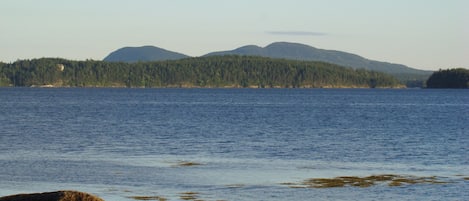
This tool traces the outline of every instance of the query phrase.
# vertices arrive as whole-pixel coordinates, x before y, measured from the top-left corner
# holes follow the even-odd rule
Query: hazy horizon
[[[186,1],[141,0],[137,1],[115,0],[74,0],[70,1],[50,0],[39,1],[29,0],[5,0],[0,3],[3,10],[0,14],[2,30],[0,34],[0,62],[13,62],[19,59],[29,59],[47,57],[57,57],[75,60],[83,60],[88,59],[101,60],[113,51],[123,47],[136,47],[150,45],[193,56],[200,56],[215,51],[231,50],[246,45],[255,45],[263,47],[274,42],[287,42],[300,43],[322,49],[343,51],[359,55],[369,59],[406,65],[414,68],[426,70],[436,70],[440,68],[469,67],[467,56],[469,49],[469,13],[464,10],[469,7],[469,1],[459,0],[446,1],[436,0],[405,0],[383,1],[364,0],[358,1],[330,0],[295,0],[291,1],[261,0],[218,1],[214,0]]]

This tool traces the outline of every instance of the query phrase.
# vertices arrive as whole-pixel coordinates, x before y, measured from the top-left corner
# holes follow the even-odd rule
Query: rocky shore
[[[34,193],[32,194],[21,194],[13,195],[2,197],[0,197],[0,201],[104,201],[104,200],[96,196],[87,193],[75,191],[57,191],[55,192]]]

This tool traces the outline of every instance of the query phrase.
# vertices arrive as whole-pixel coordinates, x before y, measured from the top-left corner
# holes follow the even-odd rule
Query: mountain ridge
[[[170,60],[174,60],[186,58],[189,58],[190,56],[180,53],[171,51],[161,48],[153,46],[147,45],[148,46],[134,47],[124,47],[112,52],[106,57],[102,60],[109,62],[131,62],[129,63],[138,62],[155,61]]]
[[[416,69],[405,65],[379,61],[368,59],[359,55],[342,51],[321,49],[311,46],[299,43],[283,42],[275,42],[263,47],[252,45],[246,45],[232,50],[218,51],[208,53],[200,57],[228,55],[257,56],[272,58],[276,58],[303,61],[319,61],[338,65],[355,69],[363,69],[391,74],[403,82],[410,87],[422,87],[424,82],[433,73],[430,71]],[[165,49],[152,46],[143,46],[141,47],[127,47],[116,50],[107,56],[103,61],[120,62],[142,62],[151,61],[174,60],[188,58],[192,57],[181,53],[170,51]]]
[[[356,54],[335,50],[328,50],[316,48],[305,44],[285,42],[274,42],[264,47],[254,46],[258,48],[254,51],[246,51],[248,46],[244,46],[236,49],[224,51],[212,52],[203,56],[224,55],[229,55],[233,54],[238,55],[261,56],[273,58],[278,58],[308,61],[321,61],[357,69],[360,68],[393,74],[402,74],[400,73],[417,74],[430,75],[431,71],[426,71],[413,68],[400,64],[394,64],[394,63],[371,60]]]

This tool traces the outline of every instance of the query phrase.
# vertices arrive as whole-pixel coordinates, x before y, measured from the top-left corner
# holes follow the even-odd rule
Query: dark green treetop
[[[334,88],[349,88],[402,87],[401,83],[392,76],[382,73],[360,69],[353,69],[322,62],[298,61],[250,56],[232,56],[219,56],[203,57],[151,62],[140,62],[132,63],[95,61],[91,60],[83,61],[73,61],[62,59],[47,58],[28,60],[20,60],[13,63],[0,66],[0,77],[3,81],[3,86],[41,86],[74,87],[200,87],[208,88],[219,87],[291,88],[319,88],[323,87]]]
[[[427,87],[430,88],[469,88],[469,71],[468,69],[460,68],[456,68],[454,69],[440,70],[432,74],[427,81]]]

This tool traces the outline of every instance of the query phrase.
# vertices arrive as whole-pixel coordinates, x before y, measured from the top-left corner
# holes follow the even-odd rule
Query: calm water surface
[[[185,192],[197,192],[196,198],[203,200],[469,200],[469,171],[469,90],[388,90],[366,89],[100,89],[58,89],[0,88],[0,196],[11,194],[72,189],[90,192],[109,200],[132,200],[131,196],[158,196],[180,201]],[[291,188],[281,183],[297,183],[309,178],[345,176],[368,176],[375,174],[393,174],[423,176],[437,176],[449,184],[422,184],[391,187],[384,184],[366,188],[353,187],[320,189]],[[196,166],[179,166],[183,162],[193,162],[201,164]]]

